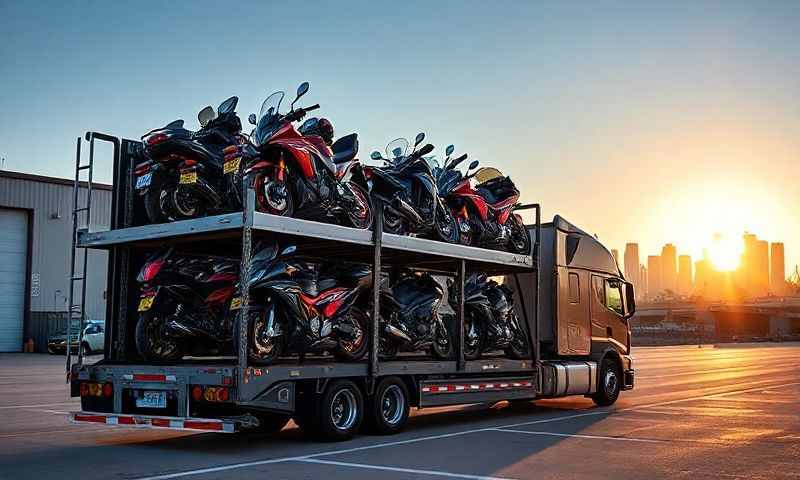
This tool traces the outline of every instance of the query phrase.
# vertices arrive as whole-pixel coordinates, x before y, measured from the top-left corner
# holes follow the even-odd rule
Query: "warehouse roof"
[[[6,178],[23,180],[54,184],[70,186],[74,186],[74,180],[62,178],[39,175],[5,170],[0,170],[0,178]],[[106,190],[110,190],[112,189],[111,185],[92,181],[92,189]],[[83,181],[80,182],[81,187],[86,188],[87,184]]]

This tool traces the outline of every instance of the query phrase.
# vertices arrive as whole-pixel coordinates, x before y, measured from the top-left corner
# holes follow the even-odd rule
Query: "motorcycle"
[[[178,360],[191,350],[205,353],[210,349],[220,349],[230,344],[232,323],[228,315],[229,303],[234,296],[239,264],[238,260],[222,257],[201,257],[178,255],[172,247],[157,252],[147,259],[136,278],[140,288],[137,323],[135,329],[135,342],[137,350],[142,358],[149,361],[165,361]]]
[[[529,346],[525,333],[513,308],[513,292],[506,286],[487,279],[484,274],[472,274],[466,281],[464,287],[464,357],[468,360],[478,359],[483,352],[494,350],[504,350],[507,357],[515,359],[529,358]],[[453,288],[452,280],[448,280],[448,300],[452,308],[458,308],[457,288]]]
[[[454,149],[451,144],[446,150],[448,156],[442,168],[437,172],[439,192],[455,214],[459,228],[461,243],[469,245],[495,249],[505,249],[514,253],[529,255],[531,250],[531,240],[530,235],[520,215],[512,212],[518,204],[520,193],[512,181],[495,168],[485,167],[469,173],[480,164],[474,160],[470,165],[465,176],[455,168],[467,157],[463,155],[457,158],[449,159]],[[477,185],[472,185],[473,179]]]
[[[260,364],[270,364],[288,350],[297,353],[332,351],[335,357],[343,361],[359,361],[368,352],[368,317],[366,311],[367,291],[370,284],[371,268],[359,265],[318,265],[305,262],[293,256],[296,247],[290,246],[279,252],[277,244],[272,244],[260,249],[253,257],[249,284],[250,294],[248,355],[252,362]],[[231,311],[241,308],[240,296],[231,301]]]
[[[424,157],[434,149],[430,143],[417,150],[426,136],[421,132],[416,138],[412,152],[408,154],[409,143],[405,138],[399,138],[389,143],[386,148],[386,158],[376,151],[371,154],[371,159],[385,162],[384,167],[366,167],[366,175],[370,182],[370,193],[383,204],[383,228],[385,232],[399,235],[412,234],[434,237],[449,243],[457,243],[459,238],[458,229],[455,218],[447,206],[437,193],[436,181],[428,160]]]
[[[309,90],[309,84],[305,82],[298,87],[296,97],[286,114],[280,114],[280,106],[284,96],[283,92],[275,92],[263,102],[258,118],[252,113],[248,119],[255,127],[250,138],[258,153],[257,159],[245,168],[244,175],[251,179],[256,191],[256,204],[258,211],[279,215],[346,224],[359,229],[369,229],[373,223],[372,207],[361,163],[355,157],[358,150],[357,134],[351,134],[340,138],[330,146],[310,126],[303,129],[304,135],[294,127],[293,122],[300,120],[309,112],[319,108],[318,104],[308,107],[295,109],[294,105]]]
[[[379,354],[382,359],[388,360],[394,358],[399,350],[414,351],[429,349],[433,357],[440,359],[450,359],[453,350],[452,339],[446,324],[438,311],[445,293],[442,287],[432,276],[426,273],[401,273],[395,278],[388,279],[388,288],[381,290],[381,318],[379,344]]]
[[[185,129],[183,120],[176,120],[162,128],[153,130],[142,136],[144,152],[148,159],[134,167],[135,189],[144,199],[145,210],[151,223],[160,223],[237,210],[241,208],[241,203],[235,194],[239,187],[240,178],[236,173],[248,140],[241,132],[241,122],[235,111],[239,99],[234,96],[221,103],[216,112],[210,106],[203,109],[197,116],[202,128],[196,132]]]

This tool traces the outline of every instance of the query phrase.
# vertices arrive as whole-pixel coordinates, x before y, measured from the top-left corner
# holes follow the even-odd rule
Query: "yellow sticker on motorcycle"
[[[236,310],[240,308],[242,303],[241,297],[233,297],[231,301],[230,310]]]
[[[195,171],[192,171],[188,172],[182,172],[180,175],[180,184],[193,184],[197,182],[197,172]]]
[[[154,296],[152,297],[147,297],[141,298],[138,307],[138,311],[141,312],[148,311],[152,306],[155,298]]]
[[[241,161],[241,157],[237,157],[232,159],[231,159],[224,162],[223,173],[226,174],[237,172]]]

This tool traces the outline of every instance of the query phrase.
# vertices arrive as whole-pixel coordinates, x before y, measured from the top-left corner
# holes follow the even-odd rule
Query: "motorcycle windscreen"
[[[495,179],[504,177],[504,175],[497,169],[493,167],[485,167],[475,171],[474,178],[476,182],[480,185]]]

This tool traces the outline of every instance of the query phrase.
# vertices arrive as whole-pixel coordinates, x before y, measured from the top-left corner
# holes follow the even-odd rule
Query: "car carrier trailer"
[[[394,433],[403,428],[410,408],[587,395],[600,405],[614,403],[620,390],[632,388],[634,373],[630,356],[630,331],[627,320],[634,311],[633,292],[608,251],[596,239],[557,216],[552,223],[541,225],[539,205],[522,206],[534,211],[536,221],[529,227],[533,241],[530,256],[383,233],[380,207],[371,231],[255,212],[254,191],[246,192],[244,211],[162,224],[146,224],[133,184],[133,169],[141,154],[141,143],[90,131],[77,142],[73,220],[73,246],[70,304],[84,322],[85,249],[103,249],[109,252],[104,359],[85,365],[80,349],[75,364],[67,352],[67,371],[73,397],[81,397],[81,411],[69,414],[72,422],[229,433],[247,429],[278,430],[292,417],[303,430],[328,439],[346,439],[353,435],[363,421],[375,433]],[[269,365],[252,365],[247,357],[247,322],[240,322],[235,356],[190,358],[164,364],[146,363],[139,359],[132,344],[138,296],[135,279],[147,249],[171,245],[198,253],[241,252],[241,279],[248,278],[253,244],[265,239],[296,245],[298,253],[317,258],[334,258],[372,265],[374,273],[397,265],[453,277],[456,290],[462,292],[466,276],[477,271],[497,276],[515,292],[515,306],[529,340],[530,359],[513,359],[496,356],[467,361],[464,357],[464,298],[459,292],[452,332],[455,350],[452,361],[412,354],[385,361],[379,358],[380,275],[373,275],[369,352],[366,361],[347,363],[316,355],[278,361]],[[81,216],[91,208],[91,185],[96,141],[111,142],[114,154],[111,230],[94,232],[81,227]],[[247,318],[249,298],[246,282],[242,282],[240,318]],[[88,173],[87,198],[79,199],[78,188],[83,172]],[[88,163],[81,162],[81,144],[89,144]]]

